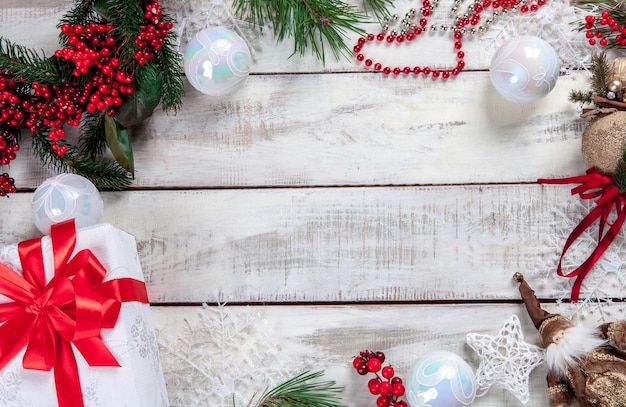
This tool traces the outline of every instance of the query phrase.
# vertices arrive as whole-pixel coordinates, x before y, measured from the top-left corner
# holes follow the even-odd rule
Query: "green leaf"
[[[110,9],[110,1],[108,0],[94,0],[93,3],[93,8],[98,14],[106,19],[110,19],[112,11]]]
[[[131,134],[129,129],[123,126],[114,118],[112,118],[107,115],[104,122],[105,134],[108,146],[117,162],[134,176],[134,162],[131,141]]]
[[[116,116],[117,120],[125,127],[130,127],[139,123],[150,117],[160,101],[163,84],[163,76],[161,71],[154,64],[150,63],[145,65],[136,71],[136,85],[133,94],[129,95],[120,107]]]

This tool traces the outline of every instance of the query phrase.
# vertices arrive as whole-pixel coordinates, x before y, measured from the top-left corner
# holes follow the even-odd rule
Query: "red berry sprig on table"
[[[385,360],[385,356],[383,352],[373,352],[366,349],[353,359],[353,366],[357,373],[364,376],[372,372],[376,376],[368,381],[368,389],[372,395],[377,396],[376,407],[387,407],[391,406],[400,407],[408,407],[408,403],[399,399],[405,394],[405,389],[402,378],[395,376],[395,371],[391,365],[383,366]]]
[[[587,15],[585,18],[586,37],[590,45],[593,46],[597,44],[603,47],[609,45],[626,46],[626,26],[620,24],[612,17],[610,11],[604,10],[601,14],[601,18],[599,19],[592,15]],[[611,38],[611,37],[615,32],[615,37]]]

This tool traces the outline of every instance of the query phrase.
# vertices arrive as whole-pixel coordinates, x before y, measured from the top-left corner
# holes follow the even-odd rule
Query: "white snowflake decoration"
[[[183,332],[178,332],[177,338],[170,335],[166,338],[164,333],[157,332],[165,379],[172,406],[223,407],[246,407],[255,396],[259,396],[266,389],[275,386],[308,368],[308,362],[301,360],[292,360],[284,361],[280,356],[280,348],[271,339],[271,331],[260,314],[249,307],[228,307],[222,305],[214,307],[204,307],[199,310],[196,321],[185,320],[187,325]]]
[[[600,323],[611,319],[614,311],[622,313],[626,310],[623,293],[626,286],[626,278],[624,274],[626,258],[626,228],[622,228],[614,240],[587,275],[582,283],[579,302],[570,304],[571,289],[575,279],[562,277],[556,274],[556,268],[565,242],[572,231],[595,206],[593,201],[573,197],[562,207],[554,208],[555,220],[553,226],[557,233],[547,237],[547,243],[554,248],[553,256],[543,260],[536,271],[529,273],[547,287],[551,288],[549,294],[557,298],[559,312],[578,322],[585,319],[590,319],[594,322]],[[562,268],[563,274],[567,275],[584,262],[587,257],[598,244],[598,223],[596,222],[581,234],[571,245],[563,259]],[[542,284],[533,283],[536,289]],[[620,302],[614,302],[615,298]]]
[[[531,371],[544,362],[544,350],[536,346],[524,342],[519,319],[516,315],[512,315],[507,320],[496,336],[473,333],[467,334],[466,343],[477,353],[481,360],[475,374],[477,386],[477,397],[484,395],[493,385],[502,388],[510,392],[524,404],[528,403],[529,397],[528,381]]]

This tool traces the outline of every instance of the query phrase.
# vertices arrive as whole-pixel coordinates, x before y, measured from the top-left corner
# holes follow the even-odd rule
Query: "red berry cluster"
[[[601,18],[598,20],[594,15],[587,15],[585,18],[586,37],[590,45],[608,46],[611,34],[616,33],[614,40],[616,45],[622,46],[626,46],[626,26],[620,24],[613,18],[611,16],[610,12],[605,10],[601,14]],[[596,27],[596,23],[600,26],[607,26],[604,28]]]
[[[134,57],[140,65],[145,65],[148,61],[153,59],[156,52],[160,51],[164,43],[169,31],[173,26],[172,22],[162,20],[162,11],[159,6],[158,2],[150,2],[145,5],[144,19],[147,24],[142,25],[141,30],[134,42],[139,50],[134,53]]]
[[[405,388],[401,378],[395,376],[395,372],[392,366],[388,365],[383,367],[385,356],[383,352],[374,352],[366,350],[353,359],[353,366],[359,375],[366,375],[371,372],[376,376],[368,381],[368,387],[371,394],[377,396],[376,407],[387,407],[391,406],[400,407],[408,407],[408,403],[399,399],[405,394]]]
[[[133,92],[133,76],[123,71],[121,67],[121,62],[117,55],[118,47],[116,38],[112,34],[114,25],[103,23],[89,23],[88,26],[63,24],[60,31],[67,36],[68,47],[55,51],[56,57],[73,63],[75,68],[73,72],[74,76],[88,75],[89,80],[83,87],[87,97],[84,101],[85,109],[89,112],[101,111],[106,109],[109,116],[113,116],[117,113],[114,108],[123,104],[122,96]]]
[[[9,193],[13,193],[17,190],[14,184],[14,179],[10,177],[8,173],[4,173],[0,175],[0,196],[5,196]]]

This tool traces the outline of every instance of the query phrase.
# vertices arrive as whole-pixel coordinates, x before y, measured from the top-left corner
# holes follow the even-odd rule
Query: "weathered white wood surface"
[[[507,289],[514,271],[536,272],[553,263],[558,250],[547,241],[561,230],[552,211],[556,206],[566,210],[564,202],[571,200],[568,187],[522,185],[473,186],[269,189],[188,191],[141,191],[104,194],[106,211],[103,220],[133,233],[137,239],[152,301],[157,302],[208,302],[401,301],[518,299],[518,294]],[[29,204],[29,193],[11,197],[10,215],[0,219],[5,244],[28,238],[37,233],[22,209]],[[552,290],[538,286],[538,296],[548,297]],[[620,296],[620,289],[616,288],[613,296]]]
[[[345,401],[348,406],[371,406],[375,400],[366,393],[366,382],[351,369],[351,357],[364,348],[383,350],[405,376],[416,357],[431,350],[453,350],[477,367],[479,361],[464,343],[467,332],[495,334],[510,314],[520,314],[529,343],[538,343],[533,327],[525,316],[510,276],[515,272],[531,273],[554,266],[559,250],[552,241],[564,225],[555,222],[554,208],[564,210],[571,201],[569,186],[541,186],[534,183],[537,178],[577,175],[586,169],[580,155],[580,136],[585,125],[567,99],[570,89],[588,87],[584,72],[561,77],[554,92],[538,102],[521,105],[506,102],[491,88],[487,70],[494,48],[487,38],[468,38],[464,43],[468,70],[449,82],[421,77],[384,77],[348,60],[320,62],[309,56],[288,58],[293,48],[289,41],[276,45],[268,35],[262,37],[251,74],[243,88],[231,95],[212,99],[188,87],[182,111],[173,117],[157,112],[134,136],[136,179],[130,192],[104,192],[105,208],[104,220],[136,236],[166,362],[168,349],[189,328],[201,330],[199,303],[275,304],[254,307],[283,359],[315,359],[314,370],[325,369],[330,377],[346,387]],[[57,47],[57,21],[70,4],[70,0],[4,1],[0,5],[0,35],[49,53]],[[26,136],[20,156],[9,169],[23,191],[0,203],[0,244],[11,244],[36,235],[28,208],[32,190],[51,174],[31,158]],[[448,66],[452,55],[447,37],[429,34],[406,49],[382,46],[370,51],[391,63]],[[494,389],[473,405],[480,407],[520,406],[520,402],[504,390]],[[543,369],[538,369],[531,377],[531,406],[546,406]],[[558,299],[551,285],[537,278],[534,285],[541,298]],[[433,22],[447,20],[450,1],[441,1]],[[608,319],[624,317],[618,305],[604,307]],[[195,394],[197,387],[172,387],[172,394]],[[610,296],[621,297],[620,286],[607,288]],[[226,308],[238,313],[247,308],[239,305]],[[411,2],[397,1],[401,13]],[[557,17],[550,22],[571,28]]]
[[[259,329],[250,328],[251,340],[269,344],[268,354],[279,346],[280,351],[273,360],[261,362],[259,368],[269,368],[285,364],[315,371],[325,368],[326,377],[345,387],[342,397],[348,407],[366,407],[375,405],[375,398],[367,392],[367,381],[371,376],[360,377],[351,366],[352,358],[361,350],[385,350],[387,362],[392,364],[399,376],[406,378],[411,367],[418,359],[429,352],[445,350],[459,354],[475,371],[481,362],[478,356],[466,343],[465,338],[468,333],[496,336],[507,319],[514,314],[518,315],[525,343],[540,346],[539,335],[521,305],[484,305],[470,304],[461,306],[451,305],[304,306],[226,307],[222,313],[209,312],[198,307],[153,307],[153,316],[157,331],[166,377],[175,377],[178,373],[173,367],[180,365],[181,360],[193,359],[200,380],[193,383],[209,387],[212,379],[223,380],[228,376],[238,378],[229,363],[239,363],[254,355],[233,356],[216,348],[189,333],[190,326],[205,332],[215,325],[220,326],[219,318],[249,318],[258,322]],[[522,406],[523,404],[509,392],[494,386],[484,396],[478,397],[472,405],[476,407]],[[529,377],[530,390],[528,406],[548,406],[545,397],[545,364],[533,369]],[[181,402],[185,395],[204,392],[179,383],[169,389],[175,406],[188,406]],[[215,352],[215,360],[210,360],[187,346],[190,342],[201,348],[209,349]],[[252,398],[252,389],[242,389],[235,380],[234,386],[236,391]],[[213,396],[213,404],[204,401],[201,406],[219,407]],[[559,312],[559,308],[548,306],[549,312]],[[623,318],[625,314],[615,312],[614,316]],[[515,290],[512,283],[509,288]]]

